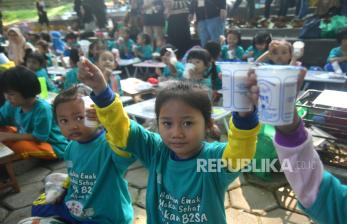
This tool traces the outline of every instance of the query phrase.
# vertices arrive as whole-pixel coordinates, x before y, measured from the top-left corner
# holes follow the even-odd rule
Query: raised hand
[[[102,72],[101,71],[98,67],[85,58],[82,58],[82,59],[78,66],[79,67],[78,78],[81,82],[93,89],[93,92],[97,95],[101,93],[107,88],[107,84]]]

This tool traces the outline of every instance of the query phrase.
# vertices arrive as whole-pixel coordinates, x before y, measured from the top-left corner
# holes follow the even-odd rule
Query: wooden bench
[[[20,159],[20,156],[14,153],[11,149],[4,145],[0,142],[0,165],[4,165],[6,169],[8,175],[8,179],[1,182],[0,183],[0,191],[6,188],[11,187],[16,191],[14,192],[20,192],[20,189],[13,169],[13,165],[12,162]]]

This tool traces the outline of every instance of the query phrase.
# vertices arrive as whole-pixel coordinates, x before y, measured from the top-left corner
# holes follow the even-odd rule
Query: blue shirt
[[[0,110],[0,126],[11,125],[17,128],[18,133],[23,134],[30,134],[36,139],[40,142],[45,142],[50,143],[52,147],[58,158],[62,158],[67,144],[67,140],[65,138],[61,133],[60,129],[56,123],[53,114],[52,110],[51,105],[44,100],[37,98],[33,109],[27,112],[23,112],[21,108],[12,106],[7,100]]]
[[[65,204],[69,209],[72,216],[78,220],[83,221],[89,220],[97,223],[108,224],[122,223],[127,224],[133,223],[133,212],[130,195],[129,195],[127,182],[124,177],[127,169],[134,161],[133,157],[126,158],[118,156],[111,148],[105,137],[105,132],[103,131],[89,141],[84,143],[73,141],[67,146],[64,158],[67,164],[68,174],[70,178],[70,185],[68,189],[67,194],[64,199]]]

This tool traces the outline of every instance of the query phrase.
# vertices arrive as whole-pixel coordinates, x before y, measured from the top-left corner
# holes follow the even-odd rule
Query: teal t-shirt
[[[338,179],[328,172],[324,171],[323,178],[315,201],[310,208],[304,208],[300,203],[299,207],[314,220],[318,223],[326,224],[331,223],[346,223],[347,201],[347,185],[343,185]]]
[[[130,195],[128,191],[128,184],[124,177],[127,169],[135,160],[133,157],[125,158],[118,156],[110,147],[105,136],[105,130],[89,141],[84,143],[73,141],[67,146],[64,158],[67,165],[68,173],[70,180],[70,185],[66,194],[64,201],[70,212],[73,217],[83,222],[89,220],[96,223],[109,224],[121,223],[124,224],[133,224],[133,212]]]
[[[232,55],[229,54],[229,46],[227,45],[223,45],[221,51],[221,56],[223,60],[242,60],[242,59],[244,52],[243,48],[240,46],[236,46]]]
[[[248,55],[249,52],[253,51],[253,56],[252,56],[254,59],[254,61],[264,53],[265,53],[266,50],[262,51],[261,51],[256,48],[252,46],[254,45],[252,45],[248,47],[244,53],[244,55]]]
[[[118,75],[113,75],[109,81],[108,80],[108,85],[113,91],[117,91],[117,92],[121,97],[124,94],[121,86],[121,79],[119,75],[117,74]],[[114,83],[115,81],[116,85],[115,87]]]
[[[159,224],[163,223],[178,224],[187,223],[222,224],[226,222],[224,203],[225,194],[230,183],[239,176],[240,172],[230,172],[225,169],[221,169],[220,172],[204,172],[204,170],[198,168],[199,161],[205,162],[209,159],[221,159],[227,143],[216,142],[212,143],[203,142],[201,151],[197,156],[190,160],[176,161],[171,158],[171,151],[164,143],[159,134],[150,132],[135,122],[131,120],[130,133],[126,151],[131,151],[136,157],[140,159],[149,172],[146,199],[147,223],[154,223]]]
[[[52,81],[49,77],[47,72],[46,69],[42,68],[42,69],[37,70],[35,73],[37,77],[44,77],[46,79],[46,83],[48,91],[53,92],[59,92],[59,91],[55,85],[54,85]]]
[[[153,48],[151,44],[143,46],[137,45],[138,52],[139,51],[142,56],[140,58],[143,60],[148,60],[152,59]]]
[[[42,142],[46,142],[50,144],[55,152],[59,158],[63,158],[63,155],[67,144],[67,140],[65,138],[61,133],[60,129],[56,123],[53,115],[51,105],[44,100],[39,98],[37,98],[34,108],[30,111],[24,113],[21,108],[12,106],[7,100],[0,110],[0,126],[8,125],[15,126],[19,134],[32,134],[38,141]]]
[[[343,51],[342,53],[341,47],[337,47],[332,49],[331,50],[329,53],[329,55],[327,59],[327,63],[331,62],[329,60],[332,58],[338,57],[342,57],[343,55]]]
[[[183,63],[177,61],[175,65],[176,70],[176,74],[174,77],[173,75],[168,67],[169,66],[164,67],[163,72],[163,76],[167,78],[171,78],[174,79],[179,80],[183,79],[184,66]]]
[[[78,73],[78,67],[75,67],[71,69],[66,73],[66,75],[64,83],[64,89],[67,89],[73,86],[74,85],[79,83],[79,81],[77,77]]]

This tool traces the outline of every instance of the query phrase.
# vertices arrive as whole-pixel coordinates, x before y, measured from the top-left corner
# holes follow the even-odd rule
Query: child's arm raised
[[[225,149],[222,158],[228,162],[228,169],[231,171],[237,171],[246,166],[249,162],[254,156],[256,149],[256,141],[260,126],[258,121],[258,117],[256,111],[251,112],[243,112],[233,113],[232,121],[230,121],[230,127],[228,135],[228,144]],[[259,89],[256,85],[256,78],[253,70],[249,72],[248,77],[249,96],[254,104],[255,105],[257,104],[258,96]]]

